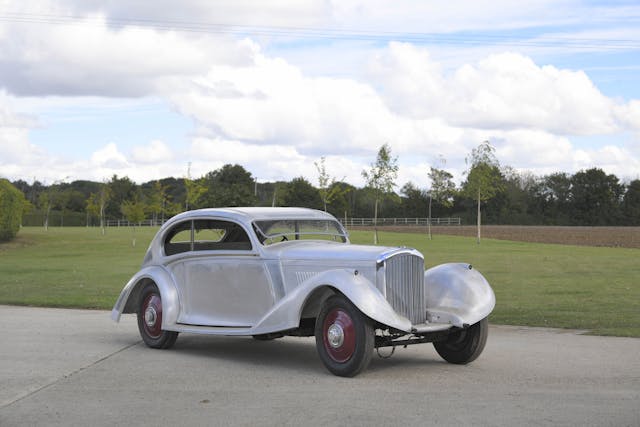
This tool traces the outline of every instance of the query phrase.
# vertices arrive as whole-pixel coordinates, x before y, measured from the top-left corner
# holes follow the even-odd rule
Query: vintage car
[[[112,311],[112,320],[119,321],[122,313],[136,313],[139,332],[147,346],[166,349],[174,344],[180,332],[234,336],[251,336],[260,341],[286,336],[314,336],[319,357],[329,371],[338,376],[354,376],[368,366],[375,348],[403,346],[431,342],[446,361],[457,364],[465,364],[477,358],[485,346],[488,330],[487,317],[494,308],[495,296],[486,279],[469,264],[457,263],[443,264],[425,271],[423,255],[413,248],[351,245],[347,233],[339,221],[326,212],[301,208],[222,208],[188,211],[173,217],[161,227],[149,246],[140,271],[131,278],[122,291]]]

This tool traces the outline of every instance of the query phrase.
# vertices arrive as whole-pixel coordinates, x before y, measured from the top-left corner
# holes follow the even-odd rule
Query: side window
[[[166,255],[172,255],[192,250],[192,221],[185,221],[174,226],[168,233],[164,242],[164,250]]]
[[[232,222],[216,220],[194,220],[194,250],[251,250],[252,248],[249,238],[247,234],[242,227]]]

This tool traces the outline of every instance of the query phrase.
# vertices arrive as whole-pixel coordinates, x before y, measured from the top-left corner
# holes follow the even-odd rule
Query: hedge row
[[[6,179],[0,179],[0,241],[7,241],[13,239],[16,235],[20,228],[23,210],[25,205],[25,201],[23,193],[16,188]]]

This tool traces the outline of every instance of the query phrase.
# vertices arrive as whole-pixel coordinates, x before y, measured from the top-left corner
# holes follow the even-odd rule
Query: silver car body
[[[336,223],[336,229],[343,230],[334,217],[322,211],[299,208],[225,208],[189,211],[175,216],[162,226],[150,245],[140,271],[131,278],[122,291],[112,311],[112,319],[118,322],[122,313],[135,313],[138,307],[140,290],[149,282],[155,283],[161,295],[163,308],[162,329],[169,331],[227,335],[255,335],[286,332],[298,329],[302,320],[315,318],[323,302],[332,295],[340,292],[381,328],[409,334],[442,331],[453,327],[464,328],[486,318],[495,306],[494,293],[483,276],[467,264],[443,264],[425,271],[423,255],[413,249],[350,244],[344,231],[343,242],[323,240],[293,240],[264,245],[255,225],[261,221],[295,220],[328,221]],[[192,241],[190,250],[173,254],[165,254],[165,243],[170,233],[184,223],[199,220],[212,220],[232,223],[242,228],[249,238],[251,244],[240,248],[196,250]]]

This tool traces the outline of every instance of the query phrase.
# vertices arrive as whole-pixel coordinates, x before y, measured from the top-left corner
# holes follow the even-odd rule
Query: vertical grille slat
[[[385,260],[385,270],[386,298],[395,311],[404,316],[414,324],[420,324],[426,322],[426,306],[424,284],[424,260],[419,256],[407,253],[402,253],[393,255]]]

